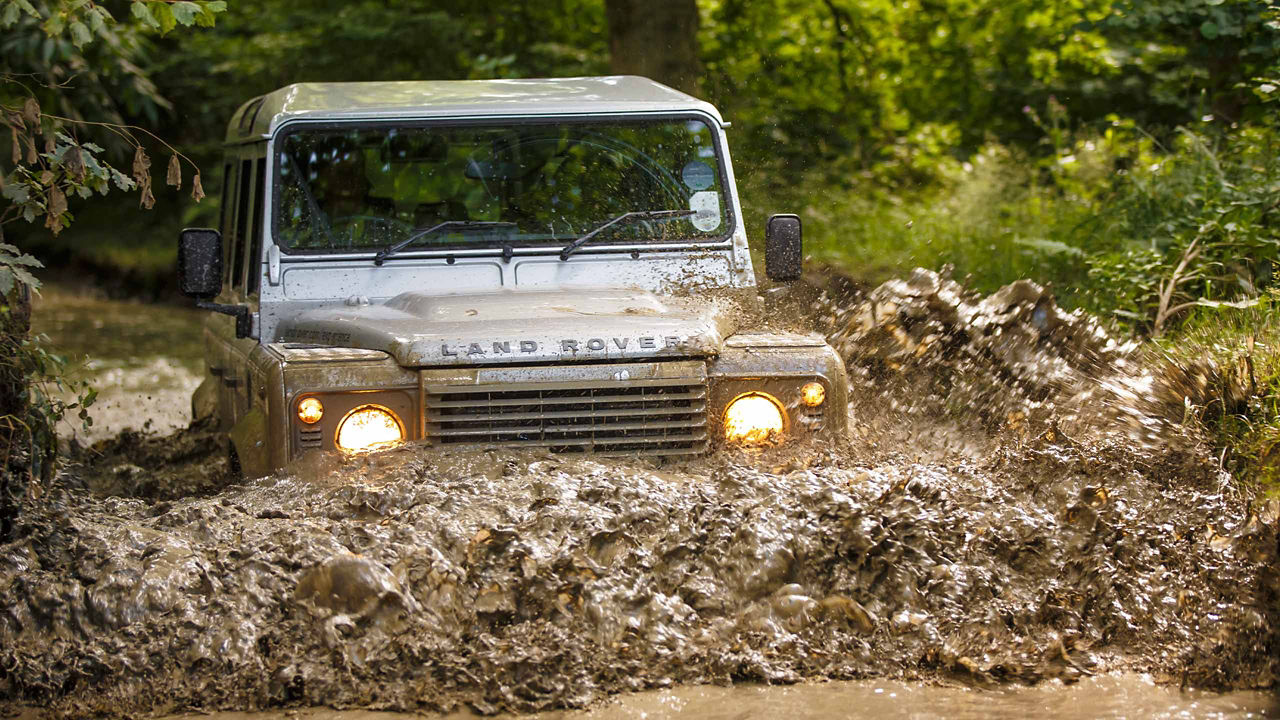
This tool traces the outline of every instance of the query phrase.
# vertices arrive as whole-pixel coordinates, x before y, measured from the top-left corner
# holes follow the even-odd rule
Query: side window
[[[237,207],[235,225],[235,241],[233,245],[233,267],[231,279],[234,288],[243,289],[244,285],[244,254],[243,247],[248,237],[249,203],[252,188],[251,180],[253,161],[247,159],[240,162],[239,180],[237,186]]]
[[[224,164],[224,175],[221,202],[221,221],[220,228],[223,239],[223,283],[224,287],[231,283],[231,264],[230,260],[234,255],[234,209],[236,202],[236,179],[235,164],[229,161]]]
[[[247,294],[251,295],[258,292],[261,278],[261,253],[263,245],[263,209],[265,182],[265,158],[259,158],[256,162],[252,211],[252,229],[249,242]]]

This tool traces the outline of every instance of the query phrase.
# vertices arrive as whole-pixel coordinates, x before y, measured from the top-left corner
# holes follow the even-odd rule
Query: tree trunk
[[[694,95],[698,92],[701,69],[697,36],[699,17],[696,0],[606,0],[606,19],[608,23],[612,71],[617,74],[641,75]]]

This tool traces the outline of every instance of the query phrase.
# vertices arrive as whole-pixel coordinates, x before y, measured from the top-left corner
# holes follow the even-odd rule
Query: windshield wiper
[[[513,228],[517,227],[516,223],[510,222],[487,221],[449,220],[415,232],[405,239],[380,251],[375,255],[374,264],[378,266],[382,265],[386,259],[397,253],[417,240],[447,229],[460,229],[471,230],[502,227]]]
[[[691,216],[696,212],[692,210],[650,210],[646,211],[635,211],[621,214],[596,227],[564,247],[559,254],[561,261],[567,260],[569,256],[591,240],[601,232],[616,224],[637,220],[654,219],[668,219]]]

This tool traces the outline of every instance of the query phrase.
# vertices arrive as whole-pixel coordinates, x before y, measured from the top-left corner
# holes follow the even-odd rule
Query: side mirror
[[[180,289],[185,295],[196,298],[196,307],[232,316],[235,320],[235,335],[237,339],[249,337],[252,329],[249,307],[242,305],[229,305],[207,302],[221,293],[223,261],[221,236],[217,230],[201,228],[183,229],[180,235],[178,258]]]
[[[223,261],[221,236],[217,230],[200,228],[188,228],[181,231],[178,255],[178,268],[181,291],[186,295],[201,300],[208,300],[218,295],[221,290]]]
[[[803,256],[801,219],[795,214],[777,214],[770,217],[766,227],[765,254],[765,265],[766,275],[771,279],[777,281],[792,281],[800,278],[802,271],[802,262]]]

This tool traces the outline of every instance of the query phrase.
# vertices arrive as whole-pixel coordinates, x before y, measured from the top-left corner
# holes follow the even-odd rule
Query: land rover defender
[[[842,361],[820,336],[762,330],[743,318],[759,317],[759,297],[721,117],[710,104],[641,77],[296,84],[248,101],[231,118],[226,137],[220,229],[186,229],[179,239],[181,289],[212,313],[203,328],[207,374],[193,398],[193,412],[228,434],[233,460],[249,475],[265,474],[310,450],[365,451],[410,442],[431,446],[526,447],[617,455],[692,455],[729,443],[752,445],[839,434],[845,429],[846,379]],[[801,228],[795,215],[776,215],[766,227],[766,273],[777,282],[793,281],[800,273]]]

